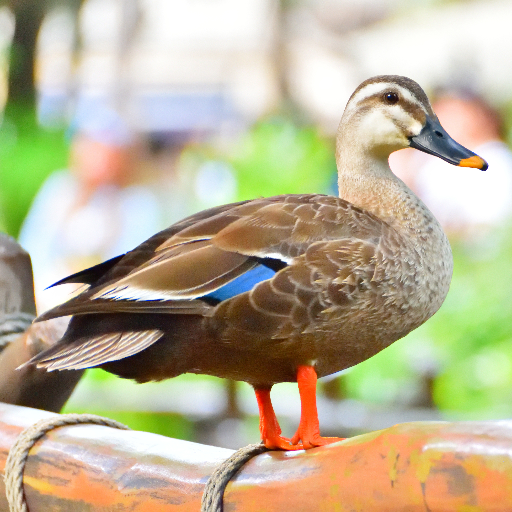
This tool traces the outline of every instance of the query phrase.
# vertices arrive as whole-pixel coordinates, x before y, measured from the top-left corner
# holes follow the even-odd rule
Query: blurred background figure
[[[390,159],[393,170],[423,199],[450,237],[472,240],[472,246],[494,230],[508,224],[512,211],[512,153],[504,140],[503,122],[499,113],[486,102],[484,98],[469,90],[455,89],[438,92],[433,107],[442,125],[454,138],[480,155],[489,163],[489,172],[472,173],[467,168],[455,168],[446,162],[412,150],[405,150],[393,154]]]
[[[39,313],[67,299],[76,285],[65,285],[48,290],[44,289],[63,277],[128,251],[159,230],[162,225],[158,199],[151,190],[136,181],[137,144],[133,135],[119,116],[112,110],[104,109],[77,116],[71,141],[69,169],[55,171],[46,180],[37,194],[22,226],[19,239],[22,246],[31,254],[35,279],[36,297]]]

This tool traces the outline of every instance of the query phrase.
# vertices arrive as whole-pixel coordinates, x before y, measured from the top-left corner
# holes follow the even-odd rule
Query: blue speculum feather
[[[209,294],[204,296],[206,298],[212,299],[216,301],[223,301],[250,290],[257,284],[262,281],[272,278],[276,272],[270,268],[262,264],[260,264],[220,288]]]

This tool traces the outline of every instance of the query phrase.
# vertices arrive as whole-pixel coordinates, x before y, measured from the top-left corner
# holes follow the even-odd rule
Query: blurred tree
[[[15,20],[15,29],[12,43],[9,70],[9,91],[8,102],[14,102],[33,103],[35,97],[34,78],[34,60],[37,37],[44,15],[46,6],[45,2],[35,2],[28,0],[8,0],[7,3],[13,13]]]
[[[77,14],[84,0],[0,0],[0,5],[7,5],[13,13],[15,21],[15,29],[12,44],[9,71],[9,88],[8,103],[22,103],[34,106],[35,99],[34,58],[35,60],[37,38],[43,19],[48,10],[60,4],[67,5],[73,12]]]

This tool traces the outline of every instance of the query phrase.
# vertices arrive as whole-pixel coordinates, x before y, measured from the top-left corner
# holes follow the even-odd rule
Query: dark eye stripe
[[[423,124],[425,121],[426,115],[421,106],[407,99],[400,97],[399,107],[401,108],[416,120]],[[364,111],[372,109],[382,105],[383,103],[383,93],[381,92],[365,98],[360,102],[357,108],[360,113]],[[385,94],[393,91],[388,91],[384,93]],[[385,104],[390,105],[386,101]],[[398,106],[398,102],[394,104]]]

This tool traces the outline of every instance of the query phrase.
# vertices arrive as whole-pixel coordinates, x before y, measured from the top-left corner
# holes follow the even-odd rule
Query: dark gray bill
[[[427,116],[427,121],[421,132],[416,136],[410,137],[410,147],[438,157],[454,165],[465,167],[473,167],[485,171],[488,167],[487,162],[473,152],[458,143],[448,135],[437,119]]]

